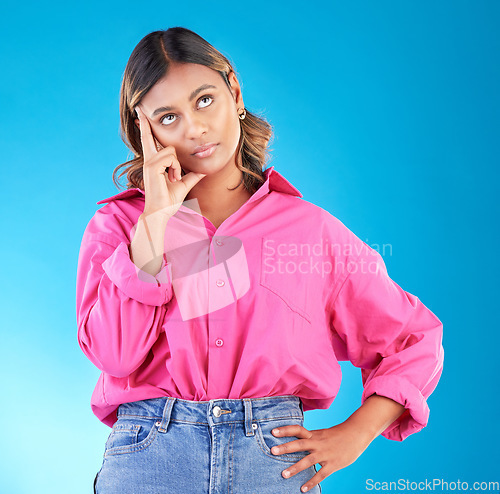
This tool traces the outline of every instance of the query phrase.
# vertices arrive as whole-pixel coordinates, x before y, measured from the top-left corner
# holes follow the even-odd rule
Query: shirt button
[[[217,343],[215,344],[219,347],[223,346],[223,340],[219,338],[220,339],[217,339],[215,343]]]
[[[221,287],[224,286],[225,283],[224,280],[220,279],[216,281],[217,286]]]
[[[212,412],[215,417],[219,417],[221,414],[221,408],[219,406],[215,406],[212,411]]]
[[[215,243],[217,244],[215,245],[222,246],[223,244],[223,242],[219,239],[217,239]]]

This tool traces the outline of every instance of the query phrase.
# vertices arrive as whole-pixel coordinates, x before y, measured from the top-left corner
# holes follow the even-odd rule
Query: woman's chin
[[[190,166],[189,169],[184,167],[183,168],[187,173],[190,171],[194,172],[201,173],[208,175],[213,175],[221,171],[225,167],[219,163],[210,163],[201,163],[194,166]]]

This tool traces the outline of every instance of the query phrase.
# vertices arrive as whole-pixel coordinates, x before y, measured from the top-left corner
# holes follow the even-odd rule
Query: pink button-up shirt
[[[329,408],[338,392],[341,380],[340,360],[348,360],[361,369],[363,388],[361,402],[374,393],[390,398],[405,406],[405,412],[382,433],[388,439],[401,440],[427,425],[429,410],[426,400],[438,384],[443,365],[442,322],[415,296],[405,291],[389,277],[381,255],[365,243],[329,212],[302,199],[302,194],[272,167],[265,170],[266,182],[218,228],[202,216],[195,200],[185,201],[168,222],[165,235],[165,255],[160,271],[155,277],[141,270],[131,261],[129,245],[145,203],[144,191],[133,187],[96,204],[106,203],[90,220],[84,232],[78,262],[76,294],[78,342],[85,355],[102,371],[91,399],[92,412],[105,424],[114,425],[118,404],[165,396],[202,401],[221,398],[249,398],[291,394],[301,397],[304,410]]]

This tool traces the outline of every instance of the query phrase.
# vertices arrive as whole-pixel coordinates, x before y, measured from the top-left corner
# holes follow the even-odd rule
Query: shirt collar
[[[249,201],[255,200],[272,191],[280,192],[301,198],[303,197],[302,193],[288,181],[285,177],[275,170],[274,165],[264,171],[266,179],[264,183],[260,187],[252,196]],[[139,188],[129,188],[103,200],[98,201],[96,204],[101,204],[131,197],[144,197],[145,194],[143,190]]]

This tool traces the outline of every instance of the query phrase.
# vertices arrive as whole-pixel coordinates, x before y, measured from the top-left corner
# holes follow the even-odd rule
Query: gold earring
[[[241,120],[245,119],[246,115],[246,110],[247,109],[243,108],[243,112],[239,114],[239,116],[240,120]]]

